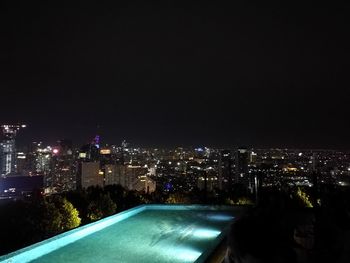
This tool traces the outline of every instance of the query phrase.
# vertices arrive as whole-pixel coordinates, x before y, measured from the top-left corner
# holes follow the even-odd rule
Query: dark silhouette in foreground
[[[228,241],[228,248],[226,258],[226,263],[253,263],[257,262],[266,263],[282,262],[291,263],[297,262],[296,254],[291,245],[290,241],[285,234],[283,227],[278,221],[266,215],[248,214],[234,222],[231,228]]]

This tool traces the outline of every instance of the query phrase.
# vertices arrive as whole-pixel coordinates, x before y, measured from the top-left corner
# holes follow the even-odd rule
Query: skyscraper
[[[103,187],[104,185],[104,175],[102,171],[100,169],[100,162],[82,162],[81,165],[81,172],[78,179],[79,183],[78,187],[81,188],[86,188],[90,186],[99,186]]]
[[[240,147],[242,148],[238,148],[236,154],[236,181],[237,183],[241,183],[247,186],[249,186],[248,168],[248,151],[246,148]]]
[[[1,132],[2,130],[0,145],[0,172],[1,176],[5,176],[11,173],[15,173],[16,171],[16,151],[15,138],[17,133],[20,128],[23,128],[27,126],[25,125],[1,125]]]
[[[218,172],[219,188],[222,189],[231,189],[232,186],[234,182],[233,183],[232,170],[232,158],[231,151],[229,150],[224,150],[220,152],[219,161],[219,174]]]
[[[76,189],[76,181],[77,165],[73,154],[72,143],[70,140],[61,140],[57,146],[53,147],[51,155],[51,165],[50,172],[46,174],[45,179],[45,187],[49,188],[51,193],[58,193],[72,190]]]

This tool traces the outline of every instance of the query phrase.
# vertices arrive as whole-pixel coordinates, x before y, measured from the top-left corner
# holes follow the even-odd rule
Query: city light
[[[268,259],[326,261],[346,260],[350,211],[350,76],[350,1],[317,1],[266,3],[259,4],[246,1],[187,1],[185,5],[176,1],[139,1],[131,3],[119,1],[69,1],[75,3],[58,5],[53,1],[7,1],[1,8],[1,50],[0,197],[0,263],[27,262],[146,262],[201,263],[211,261],[224,262],[224,258],[214,259],[213,253],[225,254],[222,250],[233,251],[233,257],[260,262]],[[140,205],[148,206],[144,211],[133,218],[127,214],[115,214]],[[314,231],[307,230],[309,224],[313,224]],[[9,259],[1,255],[13,252]],[[117,218],[127,219],[119,224]]]
[[[106,155],[111,154],[111,150],[109,149],[101,149],[100,152],[102,155]]]

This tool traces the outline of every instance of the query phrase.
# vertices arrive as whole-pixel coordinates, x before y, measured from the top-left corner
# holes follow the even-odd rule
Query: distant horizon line
[[[257,147],[251,146],[253,147],[241,146],[212,146],[203,144],[198,146],[188,145],[166,146],[155,145],[153,146],[146,146],[141,144],[137,145],[132,143],[128,148],[141,149],[153,149],[170,150],[174,150],[178,148],[189,149],[195,150],[196,149],[204,148],[219,150],[228,150],[245,149],[254,151],[255,150],[281,150],[279,151],[288,150],[313,151],[350,151],[350,149],[344,148],[318,147],[312,148],[314,147],[275,147],[277,146],[269,147]],[[33,141],[25,145],[24,146],[22,142],[19,148],[24,148],[30,146],[32,143],[39,142],[43,143],[45,147],[50,146],[52,147],[59,146],[59,140],[57,140],[56,143],[47,143],[44,141]],[[112,147],[110,146],[122,147],[122,144],[108,143],[104,143],[99,146],[104,147]],[[74,143],[72,148],[78,148],[85,145],[90,144],[87,142],[78,145]],[[67,139],[61,139],[64,140],[69,140]]]

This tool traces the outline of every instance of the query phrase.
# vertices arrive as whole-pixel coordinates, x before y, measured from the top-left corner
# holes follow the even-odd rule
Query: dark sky
[[[272,5],[261,5],[246,1],[230,1],[238,4],[216,1],[200,1],[196,4],[178,1],[109,1],[121,4],[113,5],[98,1],[94,2],[84,1],[74,4],[61,1],[35,4],[31,1],[3,1],[0,10],[1,33],[0,54],[1,67],[0,84],[1,89],[0,122],[25,122],[29,127],[18,136],[21,143],[36,140],[52,142],[62,138],[72,138],[76,144],[86,142],[99,131],[105,143],[118,143],[124,138],[135,144],[147,146],[203,145],[231,147],[241,145],[260,147],[350,148],[349,65],[350,57],[349,24],[349,4],[335,6],[316,4]]]

